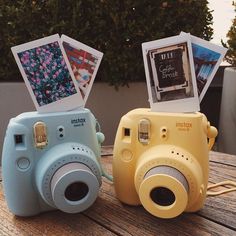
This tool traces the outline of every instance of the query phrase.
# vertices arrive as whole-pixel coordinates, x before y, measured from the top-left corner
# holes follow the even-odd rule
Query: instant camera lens
[[[171,218],[175,217],[180,214],[186,209],[188,201],[188,197],[189,187],[188,182],[184,175],[180,171],[173,167],[163,165],[154,167],[147,172],[142,181],[140,185],[138,193],[141,204],[143,205],[145,209],[155,216],[162,218]]]
[[[154,188],[150,193],[150,196],[152,200],[152,201],[161,206],[168,206],[172,205],[175,201],[175,196],[173,192],[169,189],[164,187],[156,187],[158,188]]]
[[[77,182],[70,184],[65,190],[65,198],[70,201],[78,201],[84,198],[88,193],[89,189],[87,185],[88,184],[86,184],[82,182]]]
[[[51,181],[51,192],[54,205],[59,209],[65,212],[70,213],[77,213],[82,211],[86,209],[93,204],[97,197],[99,188],[99,183],[97,177],[93,173],[89,167],[81,163],[69,163],[59,168],[55,173]]]

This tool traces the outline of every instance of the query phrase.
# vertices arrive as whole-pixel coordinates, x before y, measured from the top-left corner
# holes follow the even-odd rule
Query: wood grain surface
[[[58,211],[47,212],[36,216],[27,218],[17,217],[11,214],[8,209],[4,197],[1,182],[0,185],[0,235],[82,235],[138,235],[189,235],[193,236],[198,235],[236,235],[236,219],[235,215],[236,211],[236,192],[233,192],[218,196],[212,197],[208,197],[203,209],[195,213],[184,213],[173,219],[160,219],[151,215],[141,206],[135,207],[126,205],[117,200],[114,191],[113,185],[104,179],[99,195],[95,203],[88,209],[82,213],[78,214],[68,214]],[[210,173],[209,182],[214,183],[228,179],[236,181],[236,156],[213,152],[210,152]],[[109,173],[111,173],[112,153],[112,147],[104,147],[102,151],[102,163]],[[1,181],[1,171],[0,173],[0,183]]]

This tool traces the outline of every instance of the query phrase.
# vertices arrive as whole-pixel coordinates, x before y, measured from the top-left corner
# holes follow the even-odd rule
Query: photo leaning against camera
[[[182,32],[180,35],[144,43],[142,45],[143,57],[150,105],[150,109],[144,108],[134,109],[123,116],[120,121],[116,135],[113,155],[113,174],[115,191],[118,199],[122,202],[131,205],[141,205],[151,214],[160,218],[174,218],[184,212],[195,212],[202,208],[206,198],[209,170],[209,153],[217,135],[217,129],[211,125],[204,114],[200,112],[200,103],[226,52],[225,48],[217,46],[198,38]]]
[[[60,39],[59,35],[53,35],[14,47],[12,51],[21,73],[34,103],[37,111],[23,113],[11,119],[8,125],[4,141],[2,159],[3,188],[8,207],[13,214],[20,216],[32,216],[44,212],[58,209],[67,213],[76,213],[84,211],[95,202],[102,182],[103,170],[100,162],[101,144],[104,140],[104,136],[97,121],[92,112],[84,107],[103,55],[104,54],[64,35]]]

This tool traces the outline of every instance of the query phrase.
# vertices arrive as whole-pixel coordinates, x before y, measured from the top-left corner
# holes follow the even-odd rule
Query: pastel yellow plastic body
[[[123,116],[120,122],[117,132],[114,147],[113,172],[115,190],[119,200],[127,204],[134,205],[142,204],[146,210],[157,217],[166,218],[172,218],[182,213],[183,211],[192,212],[199,210],[203,205],[205,200],[208,181],[209,163],[209,151],[214,143],[217,132],[216,128],[212,127],[203,113],[164,113],[152,112],[148,109],[135,109]],[[150,195],[151,191],[160,188],[170,189],[176,199],[173,203],[167,206],[160,205],[153,201]],[[156,167],[164,167],[171,170],[176,170],[187,185],[186,187],[181,180],[170,174],[163,172],[146,175]]]

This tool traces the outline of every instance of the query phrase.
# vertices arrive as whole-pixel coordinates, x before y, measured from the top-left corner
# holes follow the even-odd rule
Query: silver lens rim
[[[81,212],[85,210],[93,204],[96,199],[98,195],[99,187],[99,183],[97,177],[93,173],[86,165],[80,163],[72,162],[74,163],[69,163],[63,166],[56,171],[52,178],[51,183],[51,192],[54,204],[59,209],[65,212],[70,213],[76,213]],[[65,195],[65,191],[69,185],[76,182],[81,182],[87,185],[88,189],[88,192],[85,197],[77,201],[71,201],[67,199]]]

